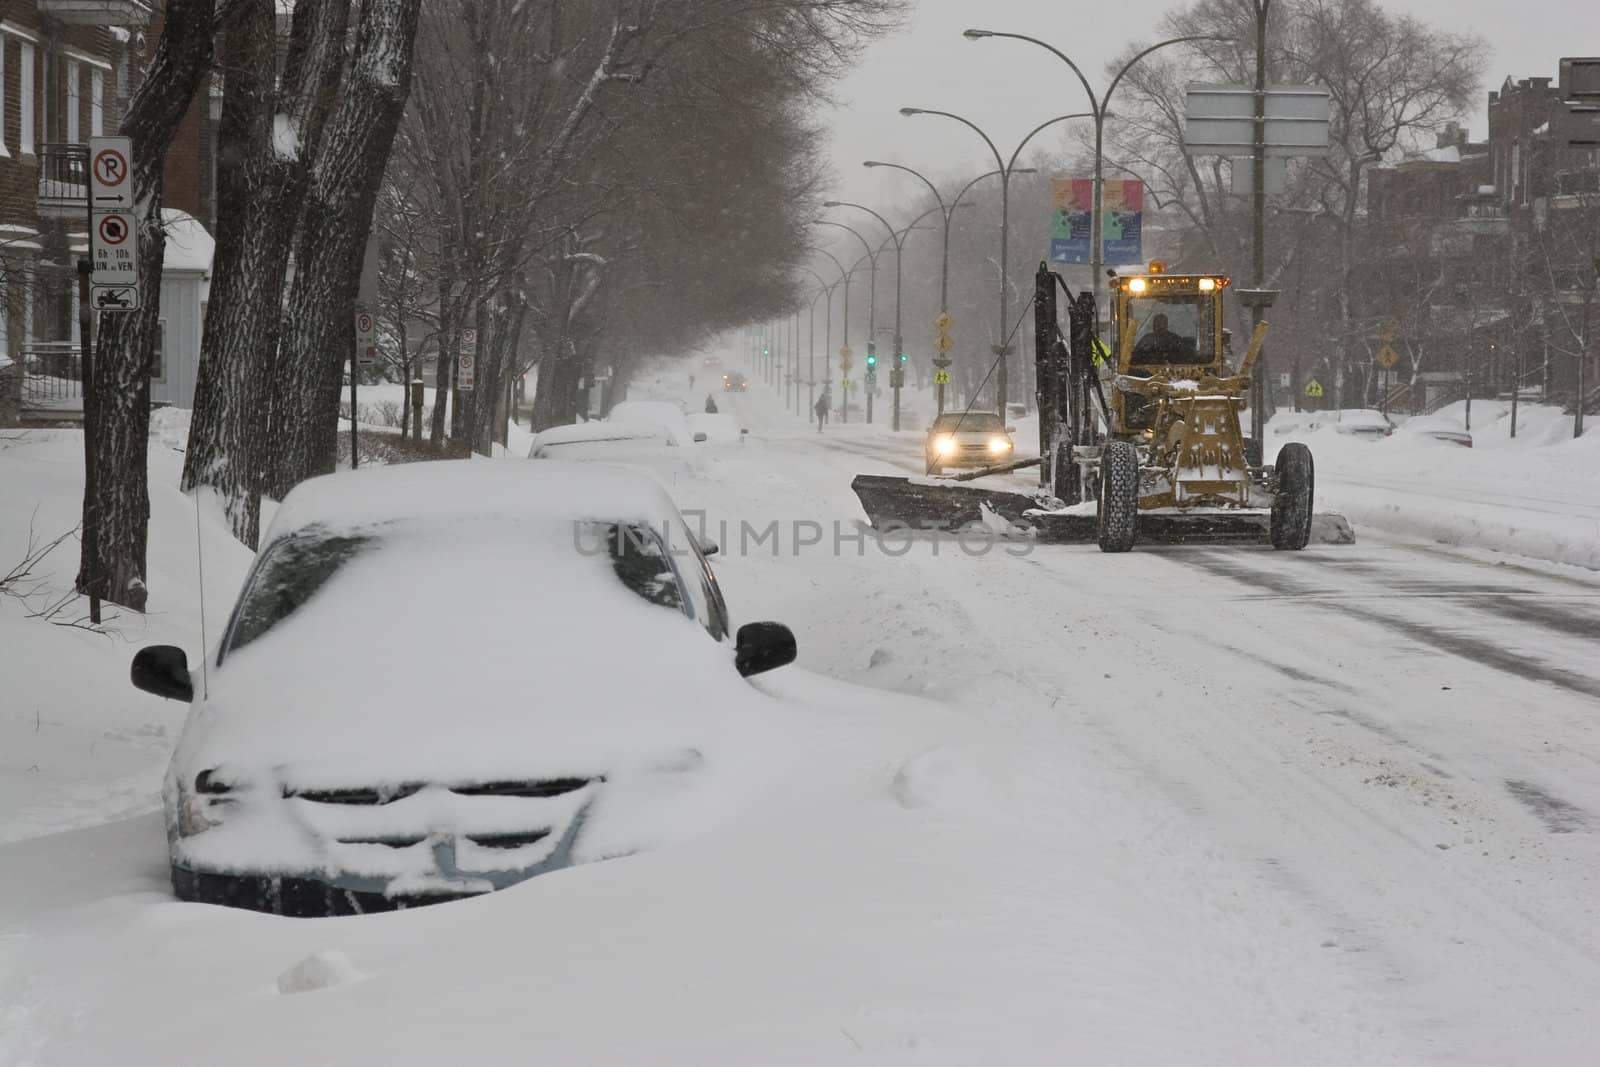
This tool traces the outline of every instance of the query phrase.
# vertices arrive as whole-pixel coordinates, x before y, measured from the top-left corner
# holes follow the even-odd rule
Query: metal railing
[[[87,212],[89,160],[87,144],[48,143],[39,145],[37,199],[40,207]]]
[[[36,417],[80,418],[82,414],[83,394],[81,348],[75,341],[25,342],[20,351],[22,371],[19,395],[19,412],[25,416]]]

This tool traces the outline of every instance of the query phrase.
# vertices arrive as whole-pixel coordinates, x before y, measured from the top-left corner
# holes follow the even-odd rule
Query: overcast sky
[[[967,41],[960,32],[975,27],[1024,33],[1051,42],[1081,65],[1098,92],[1104,87],[1103,61],[1135,40],[1151,40],[1140,32],[1139,12],[1169,10],[1174,4],[1109,3],[1104,0],[919,0],[905,31],[871,45],[855,73],[838,86],[839,108],[828,115],[840,199],[860,201],[880,210],[912,194],[916,179],[897,171],[863,169],[860,162],[871,157],[912,166],[936,179],[973,176],[995,165],[978,136],[945,118],[899,116],[898,109],[907,105],[960,113],[984,128],[1007,156],[1029,129],[1053,115],[1086,110],[1085,94],[1069,69],[1041,49],[1023,42],[995,40]],[[1591,0],[1381,0],[1387,8],[1488,38],[1492,51],[1483,90],[1499,86],[1506,76],[1556,76],[1561,55],[1600,55],[1600,19]],[[1468,118],[1475,137],[1484,134],[1484,108],[1482,95]],[[1032,143],[1060,146],[1063,135],[1052,129]]]

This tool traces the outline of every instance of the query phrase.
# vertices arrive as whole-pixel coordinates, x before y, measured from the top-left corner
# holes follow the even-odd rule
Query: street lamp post
[[[1013,174],[1021,172],[1014,166],[1023,149],[1036,135],[1052,125],[1072,119],[1097,116],[1088,112],[1058,116],[1037,126],[1020,142],[1007,162],[993,141],[979,126],[964,117],[945,111],[907,107],[899,109],[902,116],[931,115],[948,118],[963,124],[979,135],[994,156],[1001,179],[1000,282],[1000,313],[997,338],[993,351],[999,361],[996,377],[997,411],[1004,417],[1008,398],[1009,314],[1010,300],[1008,270],[1009,244],[1009,183]]]
[[[832,254],[819,249],[820,253],[828,257],[840,271],[844,290],[842,321],[842,336],[841,353],[848,348],[848,317],[850,288],[849,283],[855,271],[868,258],[864,256],[848,269]],[[848,396],[847,373],[841,367],[841,422],[848,423]],[[831,337],[828,344],[831,348]]]
[[[812,298],[810,308],[810,326],[808,348],[808,412],[813,411],[815,404],[815,330],[814,315],[818,298],[826,297],[826,322],[824,359],[831,344],[831,302],[833,290],[839,283],[837,280],[831,284],[819,273],[809,268],[800,268],[817,280],[820,289]]]
[[[1207,35],[1183,36],[1162,41],[1137,53],[1116,73],[1103,95],[1097,97],[1084,74],[1077,64],[1057,48],[1039,39],[1020,34],[968,28],[962,35],[970,40],[989,38],[1006,38],[1029,42],[1047,50],[1061,60],[1076,74],[1089,98],[1095,125],[1095,150],[1091,231],[1090,266],[1096,313],[1098,320],[1104,270],[1103,253],[1103,134],[1110,98],[1122,80],[1136,64],[1155,51],[1177,44],[1204,41],[1228,41],[1233,39]]]
[[[939,304],[941,320],[948,321],[948,284],[951,223],[955,210],[963,205],[961,200],[979,181],[1006,173],[1000,170],[987,172],[969,181],[946,207],[938,188],[925,175],[910,167],[900,164],[869,160],[863,163],[866,168],[885,167],[904,171],[918,178],[933,194],[943,218],[943,237]],[[945,407],[945,384],[936,382],[936,414],[943,414]],[[931,360],[937,369],[944,371],[953,361],[944,350]],[[1018,168],[1014,173],[1037,173],[1034,168]],[[947,337],[946,330],[940,329],[940,337]]]
[[[861,233],[849,225],[826,219],[815,219],[813,225],[830,226],[845,230],[857,238],[862,244],[865,251],[865,257],[870,264],[869,285],[869,333],[866,352],[871,367],[871,359],[876,353],[876,277],[878,266],[878,257],[882,251],[882,247],[875,248]],[[866,421],[869,425],[872,421],[872,401],[870,388],[866,388]]]

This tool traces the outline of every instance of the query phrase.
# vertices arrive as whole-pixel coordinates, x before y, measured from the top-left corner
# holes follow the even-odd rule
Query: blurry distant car
[[[925,460],[929,473],[936,474],[946,467],[982,467],[1007,462],[1012,458],[1014,446],[1010,435],[1015,428],[1007,426],[998,414],[987,412],[947,413],[936,418],[928,431],[925,447]]]
[[[703,771],[736,750],[738,734],[767,697],[740,680],[794,660],[794,635],[779,623],[751,623],[734,634],[704,546],[660,487],[639,475],[585,464],[403,464],[304,481],[284,498],[198,686],[183,648],[146,646],[132,660],[132,681],[140,690],[192,703],[163,790],[172,884],[178,898],[301,917],[385,911],[488,893],[544,873],[645,848],[678,822],[692,832],[712,784]]]
[[[702,366],[707,369],[716,368],[720,368],[722,364],[720,358],[715,356],[709,356],[704,358]]]
[[[1334,423],[1337,432],[1342,435],[1374,440],[1389,436],[1394,432],[1395,424],[1380,412],[1373,410],[1354,410],[1342,412]]]
[[[734,392],[747,392],[747,382],[744,376],[737,372],[731,372],[723,375],[723,386],[725,391]]]
[[[1474,444],[1471,434],[1463,429],[1461,424],[1452,420],[1438,416],[1416,416],[1407,420],[1402,427],[1403,432],[1431,439],[1455,444],[1469,448]]]
[[[1027,417],[1028,411],[1026,404],[1015,402],[1009,402],[1007,405],[1007,420],[1013,422]]]

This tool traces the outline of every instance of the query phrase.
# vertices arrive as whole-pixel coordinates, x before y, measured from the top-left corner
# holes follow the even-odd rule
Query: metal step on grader
[[[1041,456],[947,477],[914,479],[860,475],[851,483],[874,529],[954,530],[974,522],[1002,521],[1044,543],[1097,543],[1104,552],[1127,552],[1138,542],[1193,544],[1255,542],[1295,551],[1311,543],[1354,543],[1354,533],[1342,515],[1314,513],[1314,465],[1309,448],[1298,442],[1286,443],[1266,465],[1260,438],[1245,439],[1240,421],[1267,326],[1258,322],[1243,360],[1234,368],[1230,332],[1224,326],[1224,295],[1232,281],[1225,276],[1170,274],[1158,263],[1143,273],[1111,278],[1111,338],[1103,345],[1095,335],[1095,304],[1091,293],[1072,294],[1058,275],[1041,263],[1036,279],[1034,310]],[[1040,466],[1040,488],[1030,493],[958,484],[1031,465]],[[1057,292],[1067,296],[1068,330],[1059,327]]]

